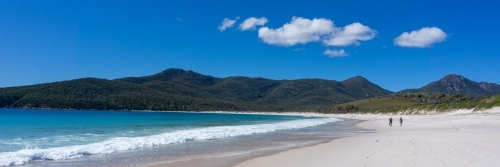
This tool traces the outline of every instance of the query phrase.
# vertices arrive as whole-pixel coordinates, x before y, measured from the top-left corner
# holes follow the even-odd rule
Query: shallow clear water
[[[252,153],[257,151],[285,149],[344,135],[352,135],[352,131],[344,130],[336,125],[343,120],[332,118],[326,118],[274,115],[231,114],[167,112],[136,112],[114,111],[83,111],[49,110],[0,109],[0,166],[13,166],[17,165],[32,166],[136,166],[169,162],[174,162],[206,157],[219,157]]]

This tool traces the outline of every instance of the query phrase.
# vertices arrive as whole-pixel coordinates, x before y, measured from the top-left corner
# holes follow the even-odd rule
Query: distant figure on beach
[[[390,117],[389,122],[389,126],[392,127],[392,117]]]
[[[400,119],[400,126],[402,126],[403,120],[401,116]]]

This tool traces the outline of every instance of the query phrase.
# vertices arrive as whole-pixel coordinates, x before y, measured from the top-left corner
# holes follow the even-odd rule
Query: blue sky
[[[328,1],[309,0],[305,1],[191,1],[187,0],[153,1],[20,1],[0,1],[0,87],[18,86],[88,77],[111,79],[132,76],[142,76],[154,74],[169,68],[180,68],[218,77],[239,76],[261,77],[275,79],[319,78],[340,81],[356,76],[362,76],[388,90],[397,91],[407,88],[417,88],[450,74],[459,74],[473,80],[499,83],[500,43],[499,1],[466,1],[462,0],[424,1],[374,1],[370,0]],[[230,27],[221,28],[225,19],[235,23]]]

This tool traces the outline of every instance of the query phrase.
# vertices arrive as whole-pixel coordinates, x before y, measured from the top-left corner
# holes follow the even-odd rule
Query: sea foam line
[[[316,119],[306,119],[289,121],[271,124],[242,125],[236,126],[225,126],[211,127],[177,131],[155,135],[138,137],[118,137],[95,143],[90,144],[40,149],[42,148],[28,148],[13,152],[6,152],[0,153],[0,166],[12,166],[26,164],[34,161],[55,160],[60,160],[71,159],[81,157],[86,155],[105,154],[121,151],[131,150],[185,142],[190,141],[194,141],[214,139],[271,132],[281,130],[292,129],[296,129],[315,126],[332,122],[342,121],[341,119],[333,118],[318,118]]]

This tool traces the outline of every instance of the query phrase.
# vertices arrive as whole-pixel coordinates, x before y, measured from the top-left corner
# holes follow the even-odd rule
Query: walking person
[[[389,122],[389,126],[392,127],[392,117],[390,117]]]
[[[400,119],[400,126],[402,126],[403,120],[401,116]]]

